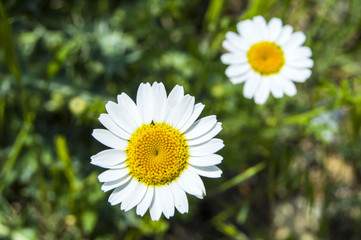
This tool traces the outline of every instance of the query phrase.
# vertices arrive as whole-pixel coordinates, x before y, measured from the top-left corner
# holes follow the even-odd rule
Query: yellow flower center
[[[282,68],[284,66],[285,62],[284,54],[281,48],[276,44],[272,42],[264,41],[255,44],[251,46],[247,53],[248,61],[254,71],[260,74],[265,76],[275,74],[279,72]]]
[[[150,123],[152,124],[143,125],[136,130],[131,137],[127,149],[127,166],[129,169],[130,175],[146,185],[157,186],[168,184],[177,178],[187,166],[188,158],[189,158],[188,147],[185,137],[176,129],[165,123]]]

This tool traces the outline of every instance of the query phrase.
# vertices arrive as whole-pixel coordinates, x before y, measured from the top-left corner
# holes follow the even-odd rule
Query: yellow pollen
[[[280,47],[276,44],[272,42],[264,41],[255,44],[251,46],[247,53],[248,61],[254,71],[264,76],[276,74],[281,70],[285,63],[284,53]]]
[[[167,184],[175,180],[183,171],[187,167],[188,157],[189,159],[188,146],[185,137],[176,129],[165,123],[150,123],[152,124],[143,125],[135,131],[129,140],[127,150],[127,166],[129,169],[130,175],[146,185],[159,186]]]

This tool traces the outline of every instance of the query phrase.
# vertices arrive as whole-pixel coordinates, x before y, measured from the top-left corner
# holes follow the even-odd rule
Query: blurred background
[[[361,11],[361,0],[268,0],[122,0],[113,1],[95,0],[1,0],[0,6],[0,239],[18,240],[40,239],[216,239],[313,240],[317,239],[356,240],[361,239]],[[140,82],[163,82],[169,92],[176,84],[184,86],[185,91],[206,105],[203,116],[213,114],[223,123],[223,130],[218,136],[224,140],[225,146],[219,153],[225,158],[220,166],[224,173],[220,179],[203,179],[208,193],[203,201],[189,195],[190,209],[188,214],[182,215],[177,212],[173,218],[152,223],[148,213],[142,218],[136,215],[134,209],[126,213],[106,202],[109,194],[101,191],[97,176],[104,170],[90,164],[90,156],[106,148],[90,136],[92,129],[101,127],[97,119],[108,100],[115,101],[118,93],[125,92],[134,99]],[[298,94],[294,97],[269,98],[265,105],[256,105],[253,101],[244,98],[242,92],[243,85],[232,85],[224,73],[226,66],[219,61],[223,51],[221,44],[227,31],[236,31],[236,22],[262,14],[268,21],[273,17],[281,18],[285,24],[291,24],[295,31],[303,31],[307,37],[306,45],[312,49],[314,64],[312,77],[304,83],[297,83]]]

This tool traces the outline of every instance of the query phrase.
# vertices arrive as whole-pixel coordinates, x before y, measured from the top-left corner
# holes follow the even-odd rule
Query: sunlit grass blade
[[[2,49],[4,53],[5,59],[6,64],[8,65],[9,69],[15,78],[20,84],[21,81],[21,73],[16,57],[13,45],[13,42],[11,34],[11,30],[8,19],[7,15],[1,1],[0,2],[0,46]]]
[[[30,132],[32,128],[32,123],[25,123],[22,128],[18,134],[14,143],[11,148],[9,155],[4,164],[0,173],[0,178],[2,182],[2,185],[0,185],[0,193],[2,189],[5,185],[6,185],[8,180],[7,180],[19,155],[23,147],[24,143]]]
[[[212,0],[207,10],[205,17],[205,21],[208,26],[209,31],[210,30],[214,30],[216,25],[218,22],[223,9],[224,4],[225,0]]]
[[[246,234],[241,231],[233,224],[228,221],[227,221],[230,216],[232,216],[232,214],[235,210],[234,206],[233,206],[224,210],[215,216],[212,220],[213,225],[216,229],[232,239],[244,240],[248,240],[249,239]],[[249,207],[247,204],[246,208],[248,209]]]
[[[4,124],[5,112],[5,99],[0,99],[0,134],[2,133]]]
[[[66,138],[63,136],[56,136],[55,141],[56,148],[57,154],[60,160],[63,162],[64,166],[65,175],[69,183],[69,186],[72,193],[75,189],[75,185],[76,181],[74,171],[72,165],[71,157],[68,148]]]
[[[260,162],[254,166],[249,168],[245,171],[239,174],[233,178],[222,184],[217,190],[217,191],[222,192],[228,190],[228,189],[237,185],[250,178],[255,175],[263,169],[264,169],[266,165],[264,162]]]

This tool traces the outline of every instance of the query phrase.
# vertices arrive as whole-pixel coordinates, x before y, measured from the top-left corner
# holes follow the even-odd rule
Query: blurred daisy
[[[120,207],[124,212],[136,207],[136,214],[143,216],[148,208],[152,219],[157,221],[163,213],[166,218],[173,217],[175,208],[182,214],[188,212],[188,204],[186,193],[193,195],[201,199],[207,194],[200,176],[215,178],[220,178],[222,171],[214,165],[220,164],[223,158],[215,153],[224,146],[223,141],[214,137],[223,129],[214,115],[201,118],[196,121],[205,106],[201,103],[195,104],[195,98],[189,95],[184,95],[184,89],[180,86],[175,86],[168,96],[162,83],[155,83],[151,85],[147,83],[139,85],[136,103],[125,93],[118,95],[116,103],[109,101],[106,105],[107,114],[100,114],[99,121],[109,130],[101,129],[95,129],[92,134],[99,142],[111,148],[103,151],[91,157],[91,163],[98,166],[109,169],[98,176],[99,181],[104,183],[101,189],[105,192],[114,189],[109,198],[111,205],[121,204]]]
[[[293,29],[290,25],[282,26],[282,21],[277,18],[272,18],[268,24],[262,16],[257,16],[250,20],[241,21],[237,25],[237,29],[239,33],[229,32],[226,33],[226,38],[223,42],[223,47],[230,52],[221,55],[221,61],[226,64],[230,65],[225,72],[233,84],[244,83],[243,93],[246,98],[253,98],[257,104],[263,104],[267,99],[271,91],[274,97],[279,98],[285,94],[289,96],[294,96],[297,91],[294,82],[303,82],[311,76],[311,69],[314,60],[310,59],[312,53],[309,47],[301,46],[304,43],[306,38],[304,33],[298,32],[293,33]]]

